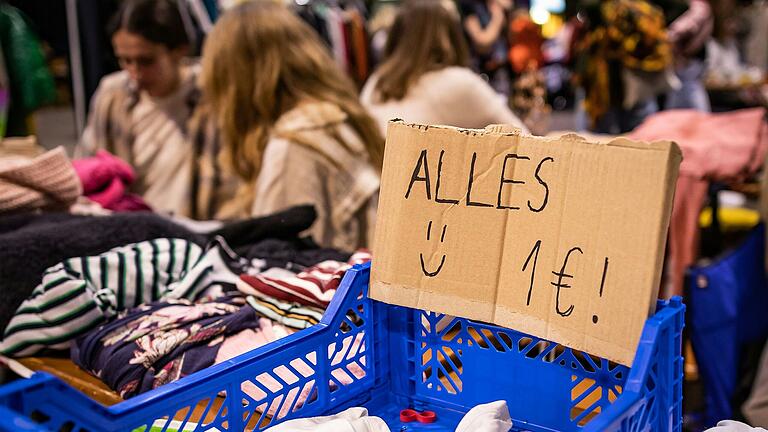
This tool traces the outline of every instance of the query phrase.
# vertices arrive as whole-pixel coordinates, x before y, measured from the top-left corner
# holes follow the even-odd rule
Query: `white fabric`
[[[455,432],[507,432],[511,429],[513,425],[506,402],[502,400],[476,406],[469,411],[463,418],[457,427]]]
[[[264,432],[391,432],[384,421],[380,417],[369,416],[366,408],[356,407],[331,416],[291,420],[268,429]],[[467,413],[456,428],[456,432],[508,432],[513,426],[506,402],[502,400],[476,406]]]
[[[706,48],[708,74],[710,78],[716,81],[721,81],[726,83],[738,80],[745,69],[740,60],[740,55],[737,43],[734,38],[721,42],[711,38],[707,43]]]
[[[209,234],[223,227],[224,226],[224,222],[217,220],[210,220],[200,221],[188,218],[183,216],[163,213],[155,213],[193,232],[203,234]]]
[[[400,101],[391,100],[381,103],[377,102],[375,89],[379,78],[376,73],[368,80],[361,93],[361,101],[378,123],[383,133],[386,133],[387,121],[397,118],[410,122],[432,125],[445,125],[466,128],[484,128],[491,124],[507,124],[518,127],[527,133],[527,129],[523,124],[512,112],[503,96],[498,95],[487,82],[468,68],[458,67],[448,67],[440,70],[426,73],[408,91],[405,97]]]
[[[762,428],[754,428],[746,424],[732,420],[720,421],[717,426],[713,428],[707,430],[706,432],[768,432]]]
[[[390,430],[384,421],[378,417],[368,416],[367,408],[355,407],[331,416],[302,419],[290,420],[268,429],[264,432],[390,432]]]

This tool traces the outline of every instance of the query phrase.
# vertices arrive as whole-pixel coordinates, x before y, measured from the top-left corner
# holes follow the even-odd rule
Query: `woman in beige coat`
[[[202,83],[204,96],[210,104],[213,116],[219,126],[223,143],[219,160],[226,169],[237,176],[241,183],[237,196],[227,204],[230,215],[251,216],[265,215],[297,204],[314,204],[319,217],[309,232],[320,245],[349,250],[368,245],[371,236],[383,154],[384,141],[375,123],[359,103],[354,85],[336,65],[313,30],[287,9],[272,2],[257,1],[239,6],[222,17],[206,40],[203,55]]]

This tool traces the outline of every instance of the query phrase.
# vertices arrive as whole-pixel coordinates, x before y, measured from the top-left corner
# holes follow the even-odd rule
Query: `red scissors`
[[[417,412],[416,410],[408,408],[401,410],[400,415],[400,421],[404,423],[408,423],[416,421],[421,423],[427,424],[436,422],[437,416],[435,412],[426,410],[421,412]]]

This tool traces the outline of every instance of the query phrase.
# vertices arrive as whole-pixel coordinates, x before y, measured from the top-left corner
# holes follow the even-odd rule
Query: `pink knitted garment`
[[[58,147],[32,159],[17,157],[0,159],[0,213],[25,211],[41,209],[65,209],[72,205],[82,193],[82,187],[79,179],[70,161],[62,147]]]

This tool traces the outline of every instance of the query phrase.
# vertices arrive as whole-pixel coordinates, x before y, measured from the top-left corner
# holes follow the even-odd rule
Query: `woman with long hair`
[[[361,100],[377,120],[381,130],[385,130],[387,121],[393,118],[400,118],[407,121],[428,124],[438,124],[470,128],[482,128],[490,124],[510,124],[525,129],[522,123],[511,111],[504,98],[496,93],[487,82],[468,68],[468,51],[458,14],[453,3],[447,0],[411,0],[404,3],[389,34],[383,62],[363,88]]]
[[[189,216],[193,164],[190,125],[199,100],[199,90],[196,83],[200,67],[187,58],[189,41],[180,12],[173,0],[125,0],[110,24],[114,51],[122,70],[103,78],[93,97],[89,121],[81,141],[83,153],[92,153],[103,148],[128,162],[136,170],[136,180],[132,187],[154,210]]]
[[[337,66],[315,32],[285,7],[268,1],[255,1],[236,7],[222,17],[208,36],[203,51],[202,85],[205,98],[221,133],[222,150],[218,158],[224,168],[239,178],[241,185],[235,199],[229,203],[241,216],[262,215],[300,204],[314,204],[318,217],[310,232],[319,244],[348,250],[367,245],[372,232],[383,152],[383,139],[376,124],[359,103],[354,85]]]

